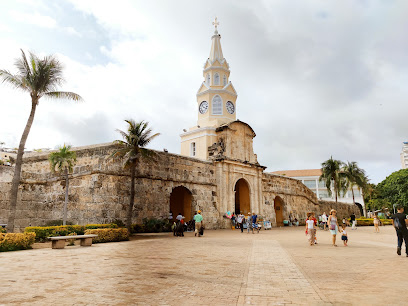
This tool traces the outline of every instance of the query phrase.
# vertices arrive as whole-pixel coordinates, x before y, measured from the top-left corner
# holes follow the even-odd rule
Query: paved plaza
[[[384,304],[407,305],[408,269],[408,257],[396,255],[396,236],[392,226],[381,227],[381,234],[375,234],[372,227],[361,227],[356,231],[349,230],[349,247],[344,247],[339,239],[337,248],[331,246],[329,232],[318,230],[318,245],[309,247],[302,227],[294,228],[275,228],[255,234],[241,233],[237,230],[218,230],[206,231],[204,237],[194,237],[193,233],[186,233],[186,237],[174,237],[169,234],[145,234],[129,242],[98,244],[88,247],[73,246],[58,250],[49,248],[49,244],[36,244],[34,250],[0,253],[1,267],[0,305],[230,305],[275,305],[292,304],[333,305],[379,305]]]

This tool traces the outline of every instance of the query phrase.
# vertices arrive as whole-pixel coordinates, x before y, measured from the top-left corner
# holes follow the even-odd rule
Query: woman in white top
[[[308,240],[311,246],[313,246],[315,242],[315,235],[314,224],[314,220],[312,219],[313,215],[312,213],[308,213],[308,220],[306,220],[306,231],[308,238]]]
[[[373,224],[374,222],[375,233],[379,233],[380,232],[379,227],[379,219],[377,214],[375,214],[374,217]]]
[[[337,218],[336,214],[337,214],[336,210],[332,209],[330,212],[330,215],[328,219],[328,223],[329,229],[332,235],[332,245],[336,247],[337,247],[336,242],[336,236],[338,232]]]

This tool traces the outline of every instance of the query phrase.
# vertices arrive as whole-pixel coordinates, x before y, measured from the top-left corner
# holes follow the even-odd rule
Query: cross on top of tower
[[[217,22],[217,18],[216,16],[214,22],[211,23],[215,26],[215,33],[218,33],[217,28],[219,24],[218,20]]]

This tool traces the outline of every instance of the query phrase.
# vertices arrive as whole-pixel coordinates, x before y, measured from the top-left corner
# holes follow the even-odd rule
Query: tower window
[[[227,84],[227,78],[225,74],[223,77],[223,85],[226,86]]]
[[[214,78],[214,85],[220,85],[220,77],[218,73],[215,73]]]
[[[220,96],[218,95],[217,95],[213,97],[212,102],[212,114],[215,115],[222,115],[222,100]]]
[[[207,74],[206,79],[207,84],[210,85],[210,74]]]
[[[190,148],[190,155],[194,157],[195,155],[196,157],[196,143],[194,142],[192,142]]]

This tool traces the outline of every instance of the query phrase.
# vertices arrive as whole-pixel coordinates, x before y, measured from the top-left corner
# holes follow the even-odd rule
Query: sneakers
[[[401,255],[401,248],[399,247],[397,247],[397,254],[400,255]],[[408,256],[408,255],[407,254],[407,256]]]

